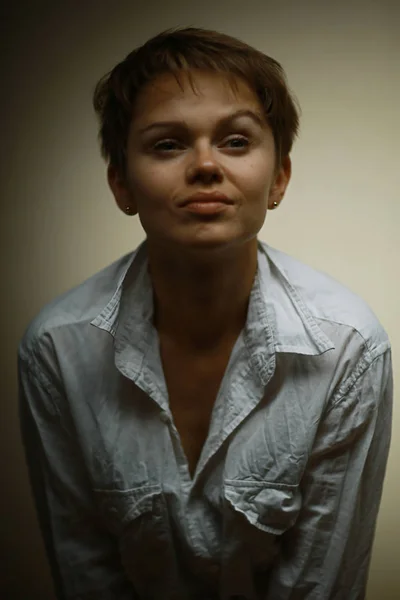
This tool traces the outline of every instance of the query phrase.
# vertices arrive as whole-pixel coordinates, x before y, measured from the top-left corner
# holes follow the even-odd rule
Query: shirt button
[[[170,417],[167,412],[163,411],[165,412],[161,412],[160,417],[159,417],[162,422],[166,424],[169,424],[170,422]]]

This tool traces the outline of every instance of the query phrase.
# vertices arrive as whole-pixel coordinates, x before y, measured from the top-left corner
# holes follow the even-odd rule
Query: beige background
[[[139,221],[121,214],[106,186],[105,169],[98,152],[96,123],[90,102],[95,81],[135,47],[163,29],[179,25],[212,28],[237,36],[281,61],[302,107],[301,135],[293,152],[293,178],[282,206],[268,216],[259,238],[319,269],[329,273],[365,298],[382,322],[392,340],[396,383],[400,367],[400,331],[398,313],[400,244],[399,240],[400,208],[398,182],[400,15],[397,1],[327,2],[210,1],[194,2],[163,1],[121,2],[18,2],[2,17],[1,161],[2,326],[1,429],[1,598],[51,600],[53,594],[28,486],[19,433],[16,398],[16,346],[26,326],[44,304],[134,248],[144,237]],[[397,468],[400,457],[399,412],[395,405],[392,445],[371,568],[368,600],[387,600],[400,598],[400,518]]]

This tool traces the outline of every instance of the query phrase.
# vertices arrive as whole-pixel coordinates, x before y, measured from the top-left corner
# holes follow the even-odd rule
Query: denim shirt
[[[45,306],[27,327],[18,347],[18,368],[20,423],[33,493],[58,600],[212,600],[361,600],[364,596],[391,435],[393,383],[391,349],[388,336],[369,306],[358,296],[331,277],[258,240],[258,266],[249,301],[247,321],[234,346],[213,409],[209,432],[192,478],[171,412],[159,349],[159,337],[153,325],[153,290],[148,267],[147,240],[134,250]]]

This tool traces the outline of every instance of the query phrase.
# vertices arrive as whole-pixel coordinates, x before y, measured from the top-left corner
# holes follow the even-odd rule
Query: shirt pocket
[[[120,553],[121,561],[127,576],[134,586],[136,592],[143,598],[158,596],[167,584],[175,589],[178,582],[175,557],[166,502],[162,489],[157,485],[150,485],[126,490],[98,490],[94,491],[103,520],[108,529],[117,539]]]
[[[155,485],[149,485],[125,490],[103,490],[95,489],[94,491],[100,513],[103,519],[105,524],[112,534],[120,537],[133,522],[147,515],[159,512],[162,492],[159,486]]]
[[[225,503],[236,513],[242,514],[247,523],[262,531],[274,535],[281,535],[295,524],[301,508],[301,493],[297,484],[276,483],[255,481],[227,480],[224,486],[224,495]]]
[[[222,586],[228,596],[236,591],[255,598],[265,587],[269,572],[274,561],[279,555],[283,534],[295,524],[301,508],[301,496],[298,485],[283,484],[250,480],[225,480],[223,491],[223,518],[222,565],[225,576]]]

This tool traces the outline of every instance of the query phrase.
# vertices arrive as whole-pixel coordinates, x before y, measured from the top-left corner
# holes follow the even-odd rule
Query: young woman
[[[287,87],[284,72],[276,61],[235,38],[212,31],[179,28],[163,32],[132,52],[97,84],[93,103],[99,116],[102,151],[107,161],[109,184],[120,210],[139,217],[147,237],[139,247],[44,307],[27,329],[18,347],[21,424],[32,486],[58,598],[73,600],[183,599],[312,600],[360,600],[364,596],[390,441],[392,401],[391,347],[386,332],[363,300],[335,280],[257,239],[268,211],[279,207],[291,176],[290,152],[298,127],[298,111]]]

